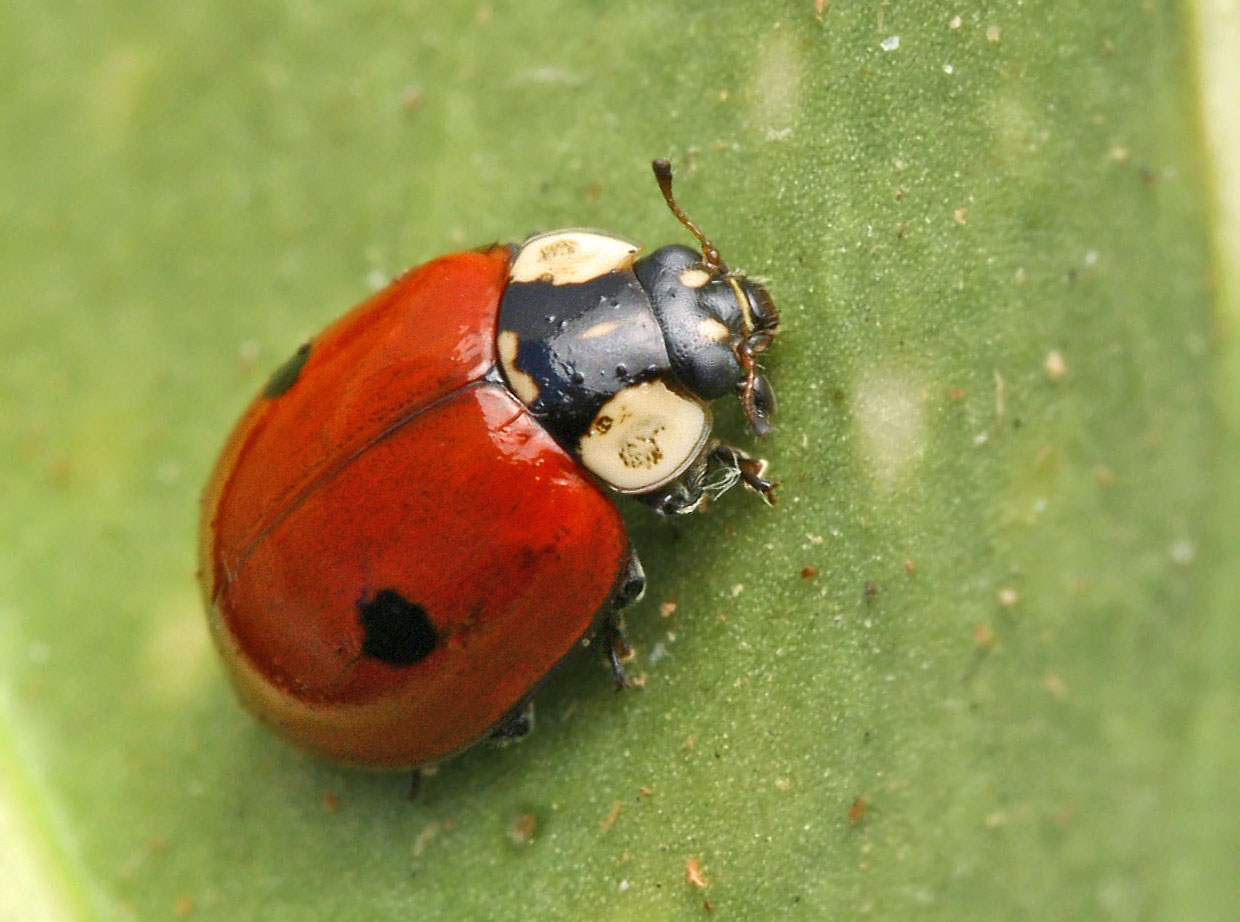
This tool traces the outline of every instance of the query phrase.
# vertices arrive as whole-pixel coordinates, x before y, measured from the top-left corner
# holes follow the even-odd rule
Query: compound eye
[[[772,386],[766,375],[758,374],[753,378],[752,391],[752,400],[754,409],[759,417],[766,419],[774,415],[777,405],[776,397]]]
[[[772,331],[779,325],[779,313],[766,289],[760,285],[746,280],[745,286],[755,330],[760,331]]]

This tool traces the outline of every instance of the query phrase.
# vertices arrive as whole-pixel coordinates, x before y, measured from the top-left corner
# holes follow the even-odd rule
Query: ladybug
[[[775,335],[779,316],[765,288],[729,266],[673,200],[671,164],[657,159],[653,169],[667,206],[701,247],[667,246],[641,257],[639,245],[609,234],[576,228],[537,234],[519,245],[495,245],[444,256],[410,271],[326,328],[278,368],[233,429],[204,492],[199,544],[201,581],[211,632],[242,702],[261,721],[289,741],[331,760],[378,768],[407,768],[442,759],[487,738],[505,741],[529,731],[532,696],[576,644],[600,636],[618,686],[626,685],[621,611],[644,592],[644,575],[609,492],[634,496],[665,515],[689,513],[740,481],[770,501],[764,463],[712,437],[711,401],[735,393],[755,434],[767,434],[775,396],[757,361]]]

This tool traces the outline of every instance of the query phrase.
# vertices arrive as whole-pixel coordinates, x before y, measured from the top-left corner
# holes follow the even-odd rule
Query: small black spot
[[[437,635],[424,608],[406,599],[394,589],[382,589],[369,599],[362,599],[357,604],[361,624],[364,631],[363,654],[394,666],[410,666],[426,658],[436,647]]]
[[[266,385],[263,392],[264,396],[270,399],[278,397],[286,392],[297,382],[302,370],[308,359],[311,351],[311,344],[308,342],[301,345],[294,354],[273,373]]]

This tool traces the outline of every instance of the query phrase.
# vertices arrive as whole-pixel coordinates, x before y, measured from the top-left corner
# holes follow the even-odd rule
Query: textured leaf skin
[[[27,919],[680,919],[704,912],[731,919],[1231,919],[1240,914],[1234,786],[1237,737],[1237,288],[1198,107],[1196,23],[1178,3],[936,5],[738,2],[291,4],[43,4],[17,0],[0,11],[0,279],[0,534],[0,842],[26,863],[0,862],[0,916]],[[472,752],[443,766],[410,804],[402,777],[351,773],[296,755],[252,723],[234,703],[208,643],[193,576],[197,493],[232,419],[295,345],[401,269],[434,255],[564,225],[599,226],[654,245],[681,239],[647,172],[659,154],[678,162],[678,196],[731,262],[767,279],[786,321],[768,367],[782,402],[777,432],[763,447],[782,488],[774,510],[736,494],[698,518],[667,524],[625,508],[652,589],[628,619],[647,687],[618,697],[589,652],[546,687],[534,736],[516,748]]]

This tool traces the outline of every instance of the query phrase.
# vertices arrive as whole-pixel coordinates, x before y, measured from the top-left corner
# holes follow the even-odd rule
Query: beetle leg
[[[765,478],[766,462],[752,457],[737,448],[718,441],[708,443],[699,459],[677,479],[657,491],[639,497],[662,515],[682,515],[694,512],[704,504],[725,493],[739,482],[743,482],[759,494],[767,504],[773,503],[773,491],[776,485]]]
[[[496,725],[488,737],[488,741],[497,745],[504,745],[527,735],[532,730],[534,719],[533,701],[525,701],[510,710]]]
[[[671,516],[688,514],[694,511],[703,503],[710,488],[707,482],[711,467],[712,449],[708,446],[701,456],[679,477],[658,490],[638,497],[661,515]]]
[[[613,612],[603,625],[603,642],[610,667],[614,684],[617,690],[633,687],[634,682],[629,678],[623,663],[633,658],[633,651],[624,633],[621,614]]]
[[[630,549],[626,572],[612,605],[613,615],[641,599],[645,593],[646,581],[644,570],[635,552]]]
[[[417,799],[421,789],[424,775],[421,768],[413,768],[410,773],[409,782],[406,796],[408,800],[413,801]]]
[[[601,631],[602,640],[616,689],[631,688],[634,683],[629,679],[623,663],[633,658],[633,651],[624,633],[623,620],[623,609],[640,599],[644,593],[646,581],[644,571],[635,552],[631,551],[626,573],[621,582],[611,609],[604,622]]]
[[[770,504],[774,502],[773,493],[776,485],[764,477],[767,465],[764,460],[753,458],[738,449],[724,443],[716,443],[710,455],[726,468],[735,472],[745,484],[759,494],[766,503]]]
[[[668,516],[686,514],[696,510],[702,501],[703,491],[699,484],[695,483],[691,475],[697,471],[691,470],[677,480],[667,485],[658,492],[641,497],[645,501],[659,514]]]

